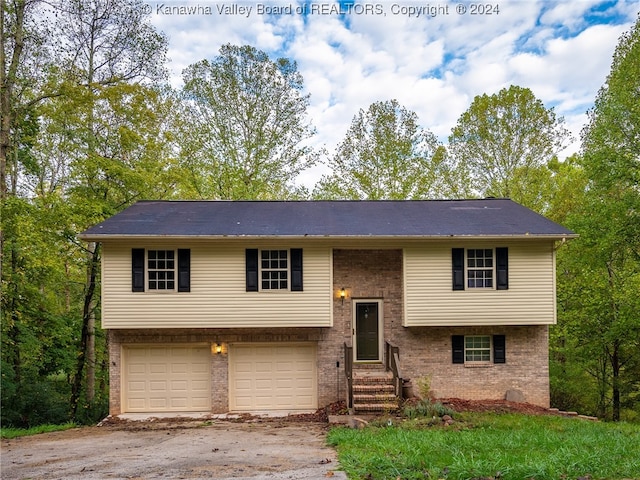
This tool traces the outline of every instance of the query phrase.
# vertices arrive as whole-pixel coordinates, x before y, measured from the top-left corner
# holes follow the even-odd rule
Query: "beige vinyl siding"
[[[404,249],[405,326],[471,326],[494,325],[533,325],[556,324],[555,272],[555,256],[552,241],[508,242],[477,242],[469,241],[452,243],[426,243],[420,246],[412,246]],[[467,289],[463,291],[452,291],[452,266],[451,247],[468,248],[492,248],[505,246],[509,248],[508,262],[509,290]]]
[[[328,246],[308,246],[278,242],[254,242],[250,243],[179,241],[131,242],[105,242],[103,253],[102,288],[103,328],[208,328],[231,327],[326,327],[332,325],[331,250]],[[131,291],[131,248],[160,249],[191,248],[191,292]],[[257,292],[246,292],[245,277],[245,248],[261,248],[286,249],[303,247],[303,266],[304,292],[279,291]]]

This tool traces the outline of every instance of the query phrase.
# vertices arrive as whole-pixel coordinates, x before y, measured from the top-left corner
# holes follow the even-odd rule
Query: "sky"
[[[332,153],[344,137],[354,116],[375,102],[395,99],[403,106],[417,113],[422,127],[431,131],[445,144],[452,128],[477,95],[497,93],[500,89],[515,85],[531,89],[535,96],[564,119],[576,140],[560,154],[561,159],[578,151],[580,131],[586,122],[586,114],[609,73],[612,57],[620,35],[631,28],[640,10],[637,0],[600,1],[594,0],[504,0],[479,3],[394,0],[314,1],[278,0],[146,0],[145,7],[154,26],[168,36],[171,83],[178,88],[182,85],[182,70],[192,63],[217,56],[221,44],[251,45],[265,52],[272,58],[285,57],[295,61],[304,79],[305,93],[310,94],[309,119],[318,131],[311,143]],[[321,165],[303,173],[298,182],[311,188],[328,169]]]

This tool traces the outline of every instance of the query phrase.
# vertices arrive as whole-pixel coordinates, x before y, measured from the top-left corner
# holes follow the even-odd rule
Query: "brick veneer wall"
[[[110,373],[110,414],[121,414],[121,351],[124,344],[136,344],[240,343],[253,342],[313,342],[317,344],[318,404],[321,407],[346,397],[344,373],[344,344],[352,345],[352,330],[353,302],[359,300],[381,300],[383,304],[384,338],[400,348],[400,359],[403,376],[415,383],[418,378],[425,376],[430,377],[432,394],[437,397],[456,397],[470,399],[503,399],[507,390],[520,390],[528,402],[543,406],[549,406],[548,357],[548,326],[507,327],[403,327],[402,250],[338,250],[333,251],[333,328],[217,329],[115,330],[109,331]],[[495,335],[506,335],[506,363],[474,367],[451,363],[451,335]],[[212,413],[227,413],[229,401],[228,355],[211,355]],[[337,294],[342,287],[348,292],[343,303]]]
[[[109,330],[110,378],[110,415],[122,414],[121,394],[122,346],[136,344],[167,344],[216,343],[225,345],[224,354],[211,356],[211,378],[212,394],[211,401],[213,413],[226,413],[229,409],[228,348],[228,343],[313,342],[318,344],[318,359],[323,358],[322,364],[333,362],[333,368],[318,368],[319,392],[319,405],[325,405],[336,401],[336,358],[331,357],[331,361],[326,357],[338,349],[330,348],[324,340],[327,336],[326,329],[316,328],[301,328],[291,329],[276,328],[272,329],[177,329]],[[341,394],[344,396],[344,386]]]
[[[349,295],[344,305],[334,303],[334,328],[343,329],[346,342],[351,344],[352,301],[362,298],[383,299],[385,340],[399,347],[402,375],[416,385],[418,377],[429,377],[432,395],[439,398],[454,397],[469,399],[503,399],[508,390],[520,390],[527,402],[549,407],[548,329],[546,325],[539,326],[425,327],[403,327],[402,254],[401,250],[334,250],[334,289],[345,287]],[[452,363],[451,335],[506,335],[506,363],[481,366],[472,366]]]
[[[545,407],[549,407],[548,330],[548,326],[537,326],[493,327],[456,327],[452,328],[430,327],[414,327],[405,329],[404,333],[396,336],[396,343],[400,349],[400,357],[403,376],[410,378],[415,389],[419,377],[429,377],[431,385],[431,394],[437,398],[455,397],[473,400],[484,399],[504,399],[507,390],[518,390],[523,394],[526,402]],[[505,335],[506,343],[506,363],[475,366],[452,363],[452,350],[451,339],[452,335]]]

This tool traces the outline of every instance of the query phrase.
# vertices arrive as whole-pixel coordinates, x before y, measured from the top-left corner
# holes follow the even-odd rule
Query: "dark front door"
[[[355,307],[356,311],[355,331],[356,361],[380,361],[379,348],[379,307],[377,302],[358,302]]]

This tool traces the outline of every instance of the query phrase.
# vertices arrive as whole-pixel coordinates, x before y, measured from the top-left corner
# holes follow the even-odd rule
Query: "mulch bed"
[[[438,399],[442,404],[458,412],[480,412],[503,413],[519,413],[531,415],[558,415],[558,412],[539,406],[526,403],[520,403],[503,400],[465,400],[457,398]]]

